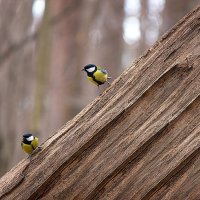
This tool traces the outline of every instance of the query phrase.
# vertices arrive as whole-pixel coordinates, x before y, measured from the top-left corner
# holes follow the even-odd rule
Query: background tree
[[[21,157],[20,148],[20,143],[21,133],[25,130],[29,130],[33,106],[35,83],[34,77],[35,71],[34,67],[35,63],[35,41],[32,41],[21,47],[20,42],[27,38],[30,33],[30,25],[32,21],[31,7],[32,7],[31,1],[22,0],[22,1],[4,0],[0,2],[0,41],[1,45],[0,50],[0,122],[0,171],[1,175],[9,168],[17,162],[18,162]]]

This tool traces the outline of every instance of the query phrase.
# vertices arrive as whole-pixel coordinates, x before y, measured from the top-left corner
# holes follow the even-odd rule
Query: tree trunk
[[[32,2],[24,0],[20,1],[6,0],[2,0],[0,3],[0,45],[1,43],[0,50],[0,176],[4,174],[6,170],[17,163],[22,157],[21,153],[21,148],[19,144],[21,137],[18,133],[22,133],[24,130],[28,130],[31,119],[30,118],[33,106],[32,103],[32,95],[34,88],[34,76],[35,72],[34,68],[35,62],[35,58],[33,54],[35,46],[35,42],[31,42],[24,46],[20,46],[20,50],[17,44],[29,36],[30,26],[32,19],[31,10]]]
[[[1,199],[88,199],[191,199],[198,199],[200,195],[200,88],[200,47],[199,43],[200,39],[199,31],[200,21],[200,6],[181,21],[168,33],[129,68],[99,97],[98,97],[79,114],[42,145],[43,150],[34,154],[31,162],[25,159],[0,179],[0,195]]]

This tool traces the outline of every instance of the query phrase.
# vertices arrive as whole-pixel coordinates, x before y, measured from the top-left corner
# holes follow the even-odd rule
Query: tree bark
[[[199,29],[200,23],[200,7],[199,7],[181,20],[171,31],[166,34],[151,48],[117,79],[113,83],[101,96],[97,98],[73,119],[57,132],[42,145],[43,150],[34,153],[31,163],[26,158],[0,179],[0,199],[105,199],[197,199],[200,195],[200,79],[200,47],[199,43],[200,39]]]

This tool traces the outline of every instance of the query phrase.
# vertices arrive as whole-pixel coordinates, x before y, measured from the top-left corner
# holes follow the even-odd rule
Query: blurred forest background
[[[168,30],[180,19],[198,5],[199,0],[94,0],[45,0],[0,0],[0,102],[0,176],[1,176],[24,157],[28,157],[22,152],[20,144],[23,132],[31,132],[39,136],[41,143],[49,137],[59,128],[71,119],[98,95],[97,87],[88,82],[85,74],[80,71],[87,63],[93,63],[101,66],[105,66],[109,73],[114,79],[139,56],[149,47],[164,33]],[[106,89],[103,86],[101,90]]]

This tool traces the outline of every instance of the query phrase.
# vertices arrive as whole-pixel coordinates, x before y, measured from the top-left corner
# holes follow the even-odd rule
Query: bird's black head
[[[92,74],[97,70],[97,66],[93,64],[89,64],[85,66],[82,70],[86,72],[88,74]]]
[[[25,133],[23,136],[23,142],[26,143],[30,143],[34,140],[34,136],[33,135],[29,133]]]

